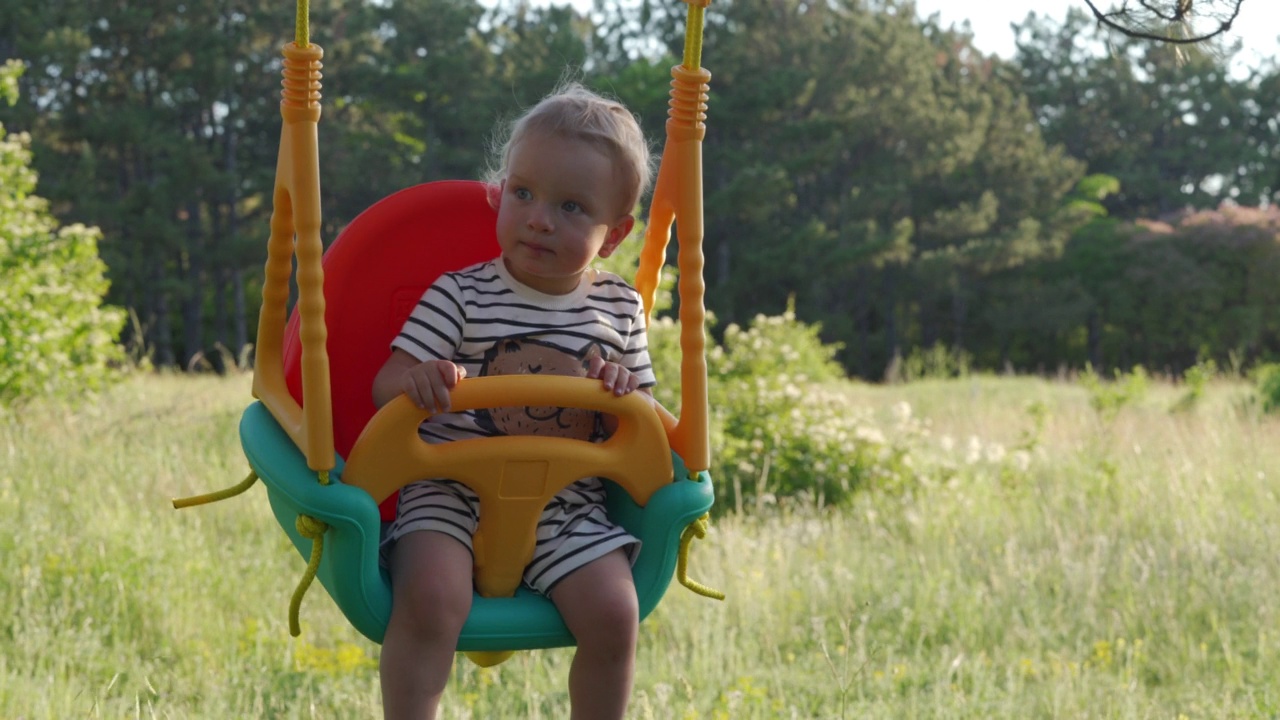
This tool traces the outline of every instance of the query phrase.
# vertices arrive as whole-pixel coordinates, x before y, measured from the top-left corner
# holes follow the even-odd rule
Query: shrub
[[[846,377],[836,358],[841,346],[822,343],[818,325],[806,325],[796,319],[793,300],[781,316],[757,315],[746,329],[735,324],[726,327],[721,344],[715,344],[708,333],[707,361],[711,443],[714,450],[710,472],[716,484],[717,512],[760,507],[793,498],[834,505],[845,501],[855,490],[870,485],[902,485],[913,477],[907,442],[887,437],[868,414],[849,407],[846,401],[825,391],[823,387]],[[680,326],[672,318],[655,316],[648,330],[648,345],[659,383],[654,396],[666,407],[676,412],[680,403]],[[632,276],[639,242],[633,248],[616,254],[605,266],[625,277]],[[670,277],[664,277],[656,309],[669,306]]]
[[[124,312],[101,304],[108,285],[97,249],[99,231],[78,224],[60,228],[49,213],[47,201],[32,194],[37,178],[32,168],[28,137],[24,134],[7,134],[0,124],[0,277],[5,278],[0,284],[0,406],[42,395],[68,396],[97,387],[115,375],[124,355],[115,339],[124,322]],[[0,89],[11,103],[15,100],[11,87],[22,65],[12,61],[0,70]]]
[[[1254,370],[1253,375],[1256,395],[1263,412],[1270,414],[1280,408],[1280,363],[1267,363],[1259,366]]]
[[[1108,421],[1114,418],[1121,408],[1140,400],[1146,395],[1148,388],[1148,376],[1143,366],[1135,366],[1129,374],[1117,371],[1113,382],[1104,381],[1090,365],[1080,376],[1080,382],[1089,392],[1091,405],[1101,418]]]
[[[1212,359],[1204,359],[1186,370],[1183,376],[1185,392],[1173,406],[1173,411],[1188,411],[1195,407],[1204,396],[1208,385],[1218,374],[1217,363]]]
[[[950,348],[942,343],[935,343],[931,348],[923,349],[918,347],[912,348],[906,358],[894,362],[885,380],[892,382],[914,382],[931,379],[945,379],[969,376],[973,357],[966,351],[960,348]]]
[[[843,502],[855,491],[871,484],[901,483],[911,474],[907,447],[888,438],[867,413],[848,407],[847,401],[827,391],[831,384],[845,377],[835,358],[840,346],[824,344],[819,337],[820,326],[798,322],[791,305],[782,316],[757,316],[747,329],[732,324],[725,330],[723,343],[708,352],[712,443],[715,450],[712,471],[721,511],[750,505],[757,508],[788,498],[835,504]]]

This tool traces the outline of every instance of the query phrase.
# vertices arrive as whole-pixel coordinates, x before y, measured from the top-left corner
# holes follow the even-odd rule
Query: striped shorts
[[[633,564],[639,552],[641,541],[610,521],[604,507],[605,490],[599,478],[588,478],[574,483],[552,498],[543,512],[537,525],[534,555],[523,576],[524,583],[541,594],[548,595],[558,582],[576,570],[616,549],[623,549]],[[408,533],[420,531],[437,531],[454,538],[471,550],[473,535],[479,523],[479,498],[462,483],[449,480],[430,480],[412,483],[401,490],[395,519],[385,533],[382,545],[384,562],[392,543]]]

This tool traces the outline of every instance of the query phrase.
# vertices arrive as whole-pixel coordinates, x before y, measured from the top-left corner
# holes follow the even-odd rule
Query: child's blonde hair
[[[623,182],[622,213],[631,213],[649,185],[653,170],[650,150],[635,115],[619,102],[603,97],[574,81],[562,85],[510,124],[505,139],[498,140],[486,181],[495,186],[507,177],[510,157],[513,148],[530,135],[546,134],[589,143],[613,160]]]

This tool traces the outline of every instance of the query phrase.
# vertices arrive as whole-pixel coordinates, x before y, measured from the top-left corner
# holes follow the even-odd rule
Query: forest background
[[[713,73],[705,157],[709,306],[718,319],[717,331],[792,307],[801,322],[816,323],[849,375],[876,380],[901,374],[904,360],[939,353],[954,367],[1048,373],[1091,366],[1105,372],[1139,366],[1174,376],[1206,360],[1237,370],[1280,357],[1280,317],[1267,311],[1280,301],[1280,214],[1271,203],[1280,185],[1280,68],[1273,59],[1245,73],[1229,73],[1233,49],[1218,44],[1172,50],[1099,32],[1082,11],[1058,20],[1028,17],[1011,60],[983,54],[965,32],[920,17],[909,1],[717,2],[709,10],[704,63]],[[134,355],[164,366],[221,368],[242,360],[254,337],[277,147],[280,46],[292,37],[294,3],[242,0],[87,3],[11,0],[0,7],[0,60],[20,58],[22,103],[0,107],[0,121],[10,133],[28,131],[41,194],[59,223],[99,227],[111,305],[131,311],[123,337]],[[639,113],[656,143],[663,127],[670,72],[683,47],[683,3],[598,3],[593,11],[469,0],[313,1],[312,37],[327,50],[321,148],[325,241],[376,200],[415,182],[480,175],[493,127],[548,91],[573,67],[585,83],[615,95]]]

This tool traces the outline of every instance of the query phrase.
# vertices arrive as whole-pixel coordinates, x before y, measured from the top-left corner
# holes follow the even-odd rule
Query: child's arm
[[[372,394],[375,406],[381,407],[399,395],[405,393],[418,408],[430,408],[435,412],[448,412],[450,405],[449,390],[455,387],[458,381],[466,376],[465,369],[447,360],[429,360],[421,362],[402,349],[396,348],[374,378]]]

